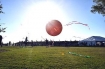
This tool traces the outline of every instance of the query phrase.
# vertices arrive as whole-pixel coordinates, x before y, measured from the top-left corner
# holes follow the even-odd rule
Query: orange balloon
[[[62,25],[60,21],[56,20],[51,20],[53,21],[48,22],[46,26],[46,31],[49,35],[54,36],[55,36],[59,35],[62,31]]]

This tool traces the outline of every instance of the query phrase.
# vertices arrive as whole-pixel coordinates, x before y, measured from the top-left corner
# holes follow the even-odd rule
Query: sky
[[[1,25],[3,26],[1,27],[7,27],[6,32],[4,33],[0,33],[4,38],[3,37],[3,42],[5,43],[10,41],[13,42],[23,41],[26,36],[28,36],[29,41],[34,40],[34,41],[38,40],[38,41],[42,40],[42,41],[47,38],[48,40],[52,39],[53,40],[81,40],[85,38],[87,38],[91,36],[100,36],[105,37],[105,27],[104,29],[105,24],[104,17],[100,14],[96,13],[96,14],[91,13],[90,11],[93,4],[92,0],[1,0],[1,1],[3,7],[2,11],[6,13],[4,14],[0,14],[0,23],[6,23]],[[62,23],[63,29],[61,33],[57,36],[52,36],[48,35],[45,28],[47,23],[51,20],[55,20],[54,19],[58,20]],[[63,26],[65,25],[72,21],[77,21],[86,24],[90,27],[90,31],[88,28],[89,27],[79,24],[74,24],[67,26]]]

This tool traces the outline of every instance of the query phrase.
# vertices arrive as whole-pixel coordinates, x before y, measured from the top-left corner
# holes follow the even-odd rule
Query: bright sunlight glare
[[[49,39],[55,38],[50,36],[46,33],[45,27],[47,23],[51,20],[56,19],[61,21],[63,25],[64,24],[67,23],[66,17],[64,13],[59,6],[59,4],[58,6],[55,2],[51,1],[41,1],[43,2],[39,2],[34,4],[29,7],[28,8],[27,13],[26,11],[26,15],[21,26],[20,26],[18,31],[17,34],[18,32],[23,34],[19,34],[22,35],[20,39],[21,39],[25,36],[23,35],[28,36],[29,36],[29,40],[42,40],[41,37],[42,36],[44,36],[46,38],[51,38]],[[56,39],[58,39],[57,36]]]

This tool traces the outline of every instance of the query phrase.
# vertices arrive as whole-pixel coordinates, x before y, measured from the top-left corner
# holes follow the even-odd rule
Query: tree
[[[0,4],[0,13],[4,13],[2,10],[3,6],[2,8],[2,4]],[[1,3],[1,2],[0,1],[0,3]]]
[[[91,11],[92,13],[96,13],[96,12],[103,15],[104,17],[105,15],[105,0],[93,0],[94,4],[91,8],[92,8]]]
[[[0,33],[2,32],[6,32],[5,31],[6,28],[1,28],[1,22],[0,24]],[[2,11],[3,8],[1,2],[0,3],[0,14],[5,12]],[[3,24],[3,23],[2,22],[2,24]]]

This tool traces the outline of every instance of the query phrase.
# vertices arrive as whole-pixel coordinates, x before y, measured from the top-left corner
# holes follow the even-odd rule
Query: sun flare
[[[22,31],[20,31],[24,34],[27,34],[25,33],[28,32],[30,33],[30,39],[33,39],[34,36],[36,40],[37,39],[39,39],[35,37],[40,37],[43,33],[44,36],[47,34],[45,30],[45,27],[47,23],[51,20],[56,19],[61,21],[62,23],[66,21],[65,18],[66,20],[64,13],[60,7],[55,2],[51,1],[41,1],[43,2],[39,2],[34,4],[29,7],[28,8],[27,13],[26,11],[26,16],[25,17],[22,24],[22,29],[21,27]],[[40,33],[41,35],[39,35]],[[23,32],[24,30],[24,33]]]

